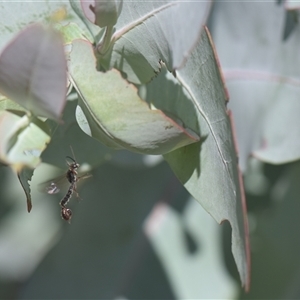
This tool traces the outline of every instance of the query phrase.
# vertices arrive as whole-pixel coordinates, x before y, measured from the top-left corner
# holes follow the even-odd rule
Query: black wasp
[[[76,162],[76,160],[69,156],[66,157],[68,166],[69,167],[67,173],[61,177],[55,180],[47,181],[49,182],[42,184],[45,185],[46,183],[46,192],[49,194],[55,194],[59,192],[60,190],[58,183],[59,182],[63,179],[67,179],[69,186],[67,191],[65,195],[61,200],[59,203],[61,207],[61,214],[62,218],[70,223],[72,216],[72,211],[71,209],[66,207],[74,192],[76,192],[77,196],[79,197],[79,196],[76,189],[77,183],[81,178],[86,178],[92,176],[87,174],[83,176],[79,177],[77,171],[80,165]],[[68,161],[68,160],[68,159],[72,161]]]
[[[70,184],[70,185],[66,194],[62,200],[60,201],[60,205],[62,209],[61,211],[61,215],[63,219],[70,222],[72,216],[72,212],[71,209],[65,207],[71,198],[74,191],[78,194],[76,190],[76,184],[79,178],[78,177],[77,169],[78,169],[80,165],[72,158],[68,156],[65,158],[70,158],[73,162],[69,164],[69,168],[67,172],[66,177]]]

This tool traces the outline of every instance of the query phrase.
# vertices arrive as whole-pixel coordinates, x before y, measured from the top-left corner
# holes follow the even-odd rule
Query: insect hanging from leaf
[[[63,219],[70,222],[72,215],[72,211],[66,207],[74,192],[74,191],[78,194],[76,190],[76,184],[79,179],[77,171],[80,165],[72,158],[67,156],[66,158],[70,158],[73,162],[69,164],[69,168],[66,175],[68,182],[69,180],[70,185],[66,194],[62,199],[60,202],[60,205],[62,209],[61,211],[61,215]]]
[[[92,176],[90,174],[86,174],[82,176],[78,176],[78,169],[80,166],[75,159],[69,156],[66,157],[68,168],[67,172],[61,176],[55,179],[46,182],[41,185],[44,186],[44,191],[49,194],[55,194],[61,191],[61,186],[67,182],[68,188],[66,193],[59,203],[61,207],[61,217],[70,223],[73,214],[71,209],[67,207],[67,205],[75,191],[76,195],[80,198],[77,190],[77,184],[79,180],[87,178]],[[71,148],[73,155],[74,155],[72,148]]]

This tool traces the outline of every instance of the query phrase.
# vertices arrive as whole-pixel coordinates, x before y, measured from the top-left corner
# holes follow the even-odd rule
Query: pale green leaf
[[[122,10],[122,8],[123,0],[98,1],[88,1],[84,0],[86,1],[81,1],[81,4],[86,16],[91,22],[96,24],[100,27],[110,26],[114,26],[115,25]]]
[[[74,41],[71,56],[70,71],[71,79],[82,101],[81,107],[89,123],[93,137],[97,138],[107,145],[121,148],[125,148],[136,152],[148,154],[159,154],[166,153],[182,146],[198,141],[198,136],[189,130],[182,127],[165,115],[159,110],[152,110],[148,106],[138,95],[135,87],[122,78],[120,74],[115,70],[104,73],[96,71],[92,47],[86,42],[78,40]]]
[[[65,44],[70,44],[75,39],[87,39],[85,35],[85,32],[75,23],[69,23],[65,25],[57,24],[55,26],[56,29],[59,30],[63,37],[64,43]]]
[[[29,168],[25,167],[19,172],[18,173],[18,178],[25,193],[27,201],[27,211],[30,212],[32,208],[31,195],[31,191],[29,183],[31,180],[34,170]]]
[[[246,210],[241,178],[238,169],[238,162],[233,139],[230,120],[226,110],[226,94],[215,57],[213,46],[209,34],[205,31],[200,42],[192,53],[184,68],[177,72],[177,79],[184,88],[186,94],[191,101],[185,100],[185,105],[191,113],[189,115],[192,121],[182,112],[184,104],[174,106],[175,111],[173,113],[183,118],[183,123],[188,122],[194,131],[198,126],[197,132],[202,136],[200,142],[176,150],[164,156],[178,177],[188,190],[215,219],[220,223],[226,220],[230,222],[232,229],[232,250],[243,285],[248,289],[250,280],[249,273],[249,255],[248,232]]]
[[[239,161],[242,171],[246,170],[249,156],[253,155],[263,161],[276,164],[291,162],[300,158],[300,147],[299,136],[300,132],[299,103],[300,82],[299,77],[299,66],[300,62],[298,24],[285,38],[284,34],[286,25],[286,8],[283,4],[279,5],[269,2],[249,3],[251,2],[225,3],[218,2],[215,7],[214,17],[213,35],[224,72],[230,98],[229,107],[233,112],[234,122],[236,127],[239,153]]]
[[[62,124],[59,124],[49,119],[45,122],[51,129],[51,141],[42,155],[42,161],[44,162],[58,167],[65,171],[67,167],[66,160],[66,156],[72,156],[81,166],[94,169],[104,162],[112,157],[113,151],[109,148],[105,147],[103,144],[87,135],[80,129],[76,121],[75,114],[76,106],[78,108],[77,101],[67,101],[67,105],[64,112]]]
[[[96,28],[98,32],[98,27],[90,23],[89,30],[87,28],[74,11],[68,1],[54,1],[50,0],[36,1],[10,1],[0,0],[1,21],[0,26],[0,52],[12,38],[27,26],[35,22],[39,22],[46,25],[59,23],[62,25],[66,25],[70,22],[74,22],[84,31],[84,35],[90,40],[92,40],[92,29]]]
[[[66,84],[66,61],[61,37],[57,32],[49,28],[47,29],[40,25],[34,24],[23,31],[5,48],[0,57],[0,88],[1,92],[37,116],[50,117],[48,118],[59,119],[65,104]]]
[[[21,106],[15,102],[11,100],[0,94],[0,110],[15,110],[26,111],[26,109],[25,109]]]
[[[50,139],[47,129],[43,122],[37,119],[30,119],[27,115],[22,112],[14,113],[6,111],[2,111],[0,114],[0,159],[2,163],[9,165],[18,172],[24,167],[35,168],[40,162],[40,157],[41,153],[45,148]]]
[[[102,66],[106,68],[117,68],[126,74],[129,81],[136,83],[146,83],[153,77],[160,67],[159,61],[163,60],[166,64],[169,70],[173,70],[182,66],[198,40],[206,20],[211,5],[211,1],[198,1],[194,2],[186,1],[146,1],[134,2],[124,1],[122,11],[116,25],[116,30],[111,39],[112,44],[109,49],[102,49],[107,44],[104,42],[98,46],[98,57]]]
[[[248,80],[254,75],[249,73],[249,78],[241,80],[229,80],[228,87],[231,92],[230,108],[232,109],[237,127],[237,136],[239,143],[240,156],[243,164],[243,169],[246,169],[246,161],[251,154],[261,160],[269,163],[278,164],[290,162],[300,158],[300,120],[299,116],[300,106],[299,98],[300,86],[294,82],[286,78],[277,76],[277,79],[270,74],[263,79],[258,77]]]

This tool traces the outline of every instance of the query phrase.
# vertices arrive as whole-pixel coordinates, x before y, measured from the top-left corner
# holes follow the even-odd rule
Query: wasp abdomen
[[[67,207],[62,207],[61,214],[62,218],[65,220],[70,222],[72,216],[72,212],[71,209],[65,208]]]
[[[72,183],[69,188],[66,194],[62,200],[60,201],[60,205],[63,207],[65,207],[69,201],[70,200],[75,188],[75,183]]]

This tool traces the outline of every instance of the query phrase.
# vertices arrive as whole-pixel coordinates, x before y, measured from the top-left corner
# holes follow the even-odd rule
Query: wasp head
[[[72,163],[67,162],[70,169],[74,171],[76,171],[79,167],[80,165],[71,157],[67,156],[66,158],[70,159],[74,162],[70,162]]]

